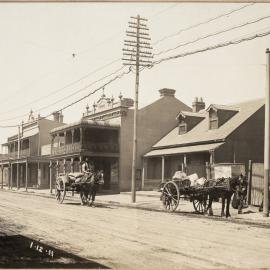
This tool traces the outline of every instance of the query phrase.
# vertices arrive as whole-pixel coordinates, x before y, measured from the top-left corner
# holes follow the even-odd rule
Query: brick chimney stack
[[[177,92],[173,89],[164,88],[159,90],[160,96],[161,97],[163,97],[168,96],[173,97],[175,96],[175,92]]]
[[[63,123],[63,114],[61,112],[57,111],[56,111],[52,113],[53,117],[53,121],[61,123]]]
[[[205,103],[202,98],[203,97],[198,98],[197,96],[192,104],[192,111],[195,112],[199,112],[201,110],[205,109]]]

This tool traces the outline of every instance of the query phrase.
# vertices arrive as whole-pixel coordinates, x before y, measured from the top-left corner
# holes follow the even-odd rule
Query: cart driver
[[[87,173],[89,172],[88,158],[86,157],[84,162],[82,164],[82,173],[86,174]]]
[[[89,182],[89,179],[93,177],[94,173],[94,164],[92,163],[88,164],[88,158],[85,158],[85,160],[82,165],[82,172],[84,175],[81,180],[82,182],[86,182],[88,180]]]

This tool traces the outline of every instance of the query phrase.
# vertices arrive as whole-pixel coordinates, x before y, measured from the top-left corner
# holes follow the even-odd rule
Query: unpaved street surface
[[[65,257],[73,256],[75,261],[82,260],[89,263],[83,266],[89,268],[141,268],[154,269],[193,268],[221,268],[236,267],[247,268],[270,267],[270,228],[243,224],[237,224],[223,219],[217,220],[205,217],[198,218],[194,215],[185,215],[178,213],[153,212],[99,204],[96,208],[81,206],[78,201],[66,201],[61,205],[57,204],[55,200],[32,195],[15,194],[8,192],[0,192],[0,209],[1,235],[17,237],[39,241],[40,245],[46,246],[54,250],[55,259],[59,252],[66,253]],[[29,252],[29,242],[25,247],[25,253]],[[61,263],[71,263],[68,259],[62,259]]]

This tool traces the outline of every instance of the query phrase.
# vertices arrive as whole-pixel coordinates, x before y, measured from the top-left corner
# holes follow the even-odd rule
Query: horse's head
[[[231,188],[234,192],[239,186],[246,186],[247,184],[247,180],[246,176],[245,176],[241,173],[240,175],[235,177],[231,178],[230,183]]]
[[[102,185],[104,184],[104,175],[103,170],[98,170],[97,172],[96,170],[95,177],[95,184]]]

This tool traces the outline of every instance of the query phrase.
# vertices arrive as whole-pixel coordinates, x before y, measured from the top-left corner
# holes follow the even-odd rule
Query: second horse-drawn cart
[[[73,195],[75,192],[80,194],[81,204],[84,205],[89,203],[90,198],[89,196],[96,193],[98,186],[104,184],[103,171],[92,172],[92,174],[74,173],[64,174],[60,174],[57,178],[55,184],[55,195],[57,202],[61,204],[64,200],[67,192],[72,192]],[[94,199],[92,196],[92,203]]]

